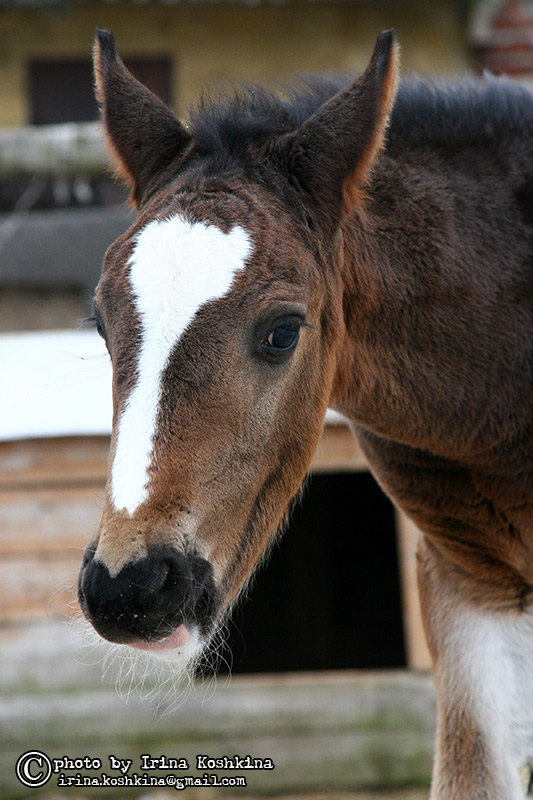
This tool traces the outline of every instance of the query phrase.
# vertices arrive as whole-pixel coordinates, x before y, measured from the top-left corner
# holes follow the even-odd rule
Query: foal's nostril
[[[164,586],[170,572],[170,565],[167,561],[158,562],[150,573],[148,582],[146,584],[143,588],[148,594],[157,594]]]

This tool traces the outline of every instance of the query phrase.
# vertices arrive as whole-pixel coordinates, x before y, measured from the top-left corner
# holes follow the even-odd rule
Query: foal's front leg
[[[437,733],[436,754],[430,800],[523,800],[525,796],[519,775],[520,753],[516,752],[515,729],[518,705],[524,702],[513,656],[506,637],[509,620],[503,615],[478,608],[467,599],[464,581],[460,580],[437,550],[426,541],[421,544],[419,555],[419,578],[424,622],[433,660],[437,700]]]

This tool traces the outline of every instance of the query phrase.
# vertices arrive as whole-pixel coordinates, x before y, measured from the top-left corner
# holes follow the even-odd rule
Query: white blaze
[[[138,359],[136,383],[125,403],[119,421],[116,450],[111,473],[111,492],[113,503],[118,510],[125,509],[130,515],[146,499],[148,491],[148,469],[152,456],[153,439],[161,393],[161,376],[167,365],[170,353],[200,308],[207,302],[224,296],[229,290],[236,273],[243,269],[251,248],[250,236],[243,228],[236,227],[226,234],[217,227],[198,222],[191,224],[178,215],[167,220],[150,222],[138,235],[130,263],[129,279],[132,293],[141,324],[142,340]]]

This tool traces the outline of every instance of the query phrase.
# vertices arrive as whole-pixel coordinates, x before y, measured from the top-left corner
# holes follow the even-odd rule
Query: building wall
[[[177,112],[182,113],[204,87],[217,81],[231,79],[266,82],[286,78],[296,72],[317,71],[360,70],[368,59],[376,33],[385,28],[394,27],[401,42],[404,69],[447,74],[461,72],[468,67],[464,29],[458,2],[447,0],[358,0],[351,2],[294,1],[281,4],[262,4],[181,2],[171,5],[152,3],[140,5],[120,0],[116,3],[88,2],[58,10],[41,11],[29,8],[0,10],[0,126],[27,124],[30,116],[27,81],[29,61],[34,58],[67,58],[89,56],[95,27],[109,28],[115,35],[122,55],[133,57],[170,55],[173,60],[173,95]]]

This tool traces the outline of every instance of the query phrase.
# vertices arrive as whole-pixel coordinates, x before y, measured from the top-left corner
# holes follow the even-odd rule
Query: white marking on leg
[[[492,755],[491,764],[495,776],[507,790],[506,798],[522,798],[519,771],[531,755],[533,746],[533,610],[519,613],[478,610],[465,605],[454,612],[453,629],[446,641],[446,649],[443,653],[444,670],[441,676],[442,688],[451,699],[469,711],[478,726],[488,750]]]
[[[228,234],[213,226],[202,223],[190,223],[178,215],[167,220],[150,222],[139,234],[130,261],[129,281],[142,328],[142,341],[138,358],[136,383],[125,403],[119,421],[116,448],[111,474],[111,496],[117,510],[125,509],[130,515],[148,496],[148,470],[152,457],[153,441],[161,391],[161,378],[172,350],[200,308],[210,301],[221,298],[229,291],[236,273],[243,270],[252,247],[249,234],[242,227],[235,227]]]

